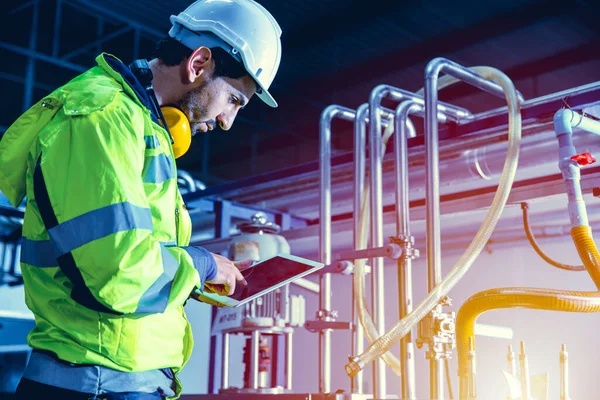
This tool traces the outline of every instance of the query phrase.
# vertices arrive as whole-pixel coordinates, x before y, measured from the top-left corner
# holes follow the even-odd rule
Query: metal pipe
[[[383,247],[383,207],[382,198],[383,194],[382,173],[382,155],[381,116],[378,108],[383,97],[377,92],[372,92],[369,102],[369,115],[370,119],[369,130],[369,144],[370,177],[371,247]],[[372,272],[372,291],[373,319],[379,335],[383,334],[385,330],[384,289],[384,266],[382,258],[376,257],[371,260]],[[377,399],[386,399],[386,373],[384,360],[380,358],[373,364],[373,396]]]
[[[188,192],[195,192],[196,190],[196,184],[194,179],[189,172],[188,172],[184,170],[178,169],[177,173],[178,183],[179,185],[179,180],[181,180],[181,184],[184,185]]]
[[[33,103],[33,98],[35,75],[36,60],[31,54],[28,58],[26,68],[25,83],[22,109],[24,113]],[[36,0],[33,5],[32,22],[28,48],[31,52],[35,52],[37,47],[39,14],[39,0]]]
[[[520,342],[521,350],[520,358],[521,372],[521,400],[530,400],[530,381],[528,364],[527,357],[525,353],[525,346],[523,341]]]
[[[444,398],[444,390],[443,386],[444,378],[444,367],[443,360],[439,358],[430,358],[430,400],[440,400]]]
[[[510,374],[516,377],[518,373],[515,354],[513,350],[512,345],[509,345],[508,347],[507,362],[508,360],[509,370]]]
[[[382,162],[383,158],[381,130],[382,126],[381,103],[384,98],[389,97],[396,101],[401,101],[407,99],[422,100],[419,95],[387,85],[379,85],[371,92],[368,105],[370,153],[370,173],[371,183],[370,187],[371,209],[371,247],[377,248],[383,246],[383,208],[382,199],[383,193],[382,186]],[[373,321],[379,333],[385,332],[384,293],[384,267],[382,258],[377,257],[372,260],[372,274],[371,278],[373,313]],[[386,378],[384,361],[380,359],[373,364],[373,394],[375,398],[383,400],[386,396]],[[458,118],[470,116],[467,110],[456,109],[450,113]],[[357,118],[357,124],[362,130],[365,123],[363,118]]]
[[[62,56],[61,59],[67,61],[88,51],[94,48],[99,44],[117,37],[132,30],[132,27],[128,26],[125,26],[109,34],[85,45],[74,50]],[[133,59],[137,59],[135,56]]]
[[[224,389],[229,389],[229,360],[230,334],[225,332],[222,336],[222,359],[221,388]]]
[[[476,399],[477,395],[476,390],[476,355],[474,337],[471,336],[469,339],[468,366],[468,399]]]
[[[364,249],[362,250],[356,250],[344,251],[337,254],[336,257],[337,260],[349,260],[364,259],[376,257],[385,257],[391,259],[399,259],[402,255],[402,248],[399,244],[391,243],[382,246],[382,247]]]
[[[354,223],[353,238],[353,247],[356,251],[359,246],[358,242],[360,227],[360,218],[362,207],[362,195],[365,189],[366,149],[366,124],[362,121],[366,121],[368,113],[368,104],[365,103],[357,108],[354,129],[354,205],[353,221]],[[364,350],[364,329],[359,320],[356,302],[356,293],[352,284],[352,315],[354,327],[353,335],[351,335],[351,354],[361,354]],[[357,376],[351,378],[351,393],[363,394],[363,387],[362,380]]]
[[[370,104],[369,113],[372,114],[371,105],[373,105],[376,109],[381,110],[381,101],[385,98],[398,102],[409,100],[413,101],[418,104],[425,105],[425,98],[415,93],[388,85],[378,85],[371,91],[369,103]],[[438,111],[445,115],[451,121],[459,122],[473,119],[471,112],[466,109],[450,104],[442,102],[438,107]]]
[[[425,84],[425,110],[426,116],[425,120],[426,174],[426,213],[427,217],[426,222],[426,239],[428,274],[428,290],[430,293],[441,280],[441,256],[440,223],[439,218],[440,214],[439,195],[439,171],[438,122],[436,110],[438,101],[437,84],[437,75],[434,79],[426,79]]]
[[[4,79],[8,80],[22,84],[26,84],[26,82],[27,82],[25,78],[20,76],[8,73],[2,72],[0,72],[0,79]],[[36,82],[34,82],[34,87],[37,88],[41,89],[47,92],[52,92],[55,88],[54,86],[48,85],[42,83]],[[0,132],[4,132],[1,129]],[[7,128],[3,130],[5,131]]]
[[[310,291],[314,293],[318,293],[320,292],[320,288],[318,283],[316,283],[304,278],[299,278],[292,282],[292,283],[297,286],[301,287]]]
[[[487,79],[481,75],[474,71],[461,65],[447,59],[439,57],[434,59],[429,62],[426,68],[426,79],[432,78],[437,79],[442,72],[443,72],[482,90],[505,100],[505,95],[503,89],[496,83]],[[521,93],[517,91],[518,100],[521,104],[525,101]]]
[[[293,355],[292,348],[293,344],[292,339],[292,331],[285,334],[286,357],[285,358],[285,374],[286,380],[285,389],[291,391],[292,389],[292,353]]]
[[[353,121],[355,117],[355,111],[338,105],[331,105],[322,111],[320,122],[320,228],[320,243],[319,247],[320,261],[326,265],[331,264],[331,123],[334,118],[338,118]],[[319,393],[329,393],[331,389],[331,330],[319,331]],[[320,311],[319,315],[326,314],[319,319],[327,321],[332,320],[327,314],[331,309],[331,274],[327,273],[320,275],[320,288],[319,297]]]
[[[355,115],[354,136],[354,240],[354,249],[358,250],[359,245],[358,240],[360,228],[360,218],[362,207],[362,196],[365,189],[366,149],[366,125],[369,120],[369,104],[365,103],[358,107]],[[355,329],[351,338],[352,354],[361,354],[364,350],[364,329],[359,321],[356,303],[356,295],[353,284],[352,295],[352,313]],[[351,379],[351,393],[363,394],[363,385],[361,380],[356,376]],[[379,118],[384,117],[386,126],[393,114],[393,111],[381,106],[377,115]],[[382,366],[382,370],[385,374],[385,366]],[[414,125],[411,130],[414,132]]]
[[[72,71],[80,73],[85,72],[86,68],[82,66],[72,63],[51,57],[42,53],[18,46],[5,42],[0,42],[0,48],[19,54],[49,63]]]
[[[469,69],[443,58],[436,58],[428,63],[425,72],[425,143],[427,163],[426,170],[426,232],[428,275],[428,289],[430,293],[441,281],[441,247],[439,169],[439,143],[437,111],[438,107],[438,76],[443,72],[497,96],[504,98],[504,93],[501,87]],[[443,398],[443,391],[431,384],[431,388],[439,391],[429,394],[432,399]],[[519,101],[524,102],[523,97],[519,94]],[[432,371],[431,376],[440,375]],[[430,367],[439,367],[432,363]]]
[[[411,113],[424,112],[423,106],[411,101],[405,101],[396,108],[395,121],[395,129],[396,135],[394,157],[396,193],[396,229],[398,238],[410,239],[409,190],[408,167],[408,148],[407,144],[408,136],[406,121]],[[400,342],[400,359],[402,371],[401,379],[402,399],[411,400],[416,399],[415,386],[415,369],[414,346],[411,333],[403,337]],[[400,320],[413,310],[412,301],[412,261],[407,253],[398,263],[399,314]]]
[[[62,0],[56,0],[55,12],[54,27],[53,26],[54,32],[53,38],[52,53],[52,57],[58,57],[60,41],[60,31],[62,12]]]
[[[259,389],[259,361],[260,331],[252,331],[251,335],[251,339],[250,372],[250,384],[252,389]]]
[[[569,393],[569,383],[568,378],[569,380],[568,363],[568,353],[566,348],[566,344],[562,344],[562,347],[560,355],[560,400],[570,400]]]
[[[383,246],[382,228],[383,224],[382,185],[382,161],[383,157],[381,132],[382,122],[382,111],[388,112],[381,107],[381,103],[384,98],[390,98],[397,101],[408,99],[423,103],[423,98],[413,93],[387,85],[379,85],[370,94],[368,111],[369,125],[371,186],[370,190],[371,202],[371,247],[375,248]],[[384,280],[383,260],[375,257],[372,261],[372,287],[373,319],[377,329],[381,333],[385,332],[384,309]],[[386,385],[385,366],[383,360],[376,360],[373,370],[374,377],[373,381],[374,397],[382,399],[386,397]],[[472,117],[470,113],[464,109],[450,105],[441,107],[450,117],[456,121]],[[366,122],[366,111],[363,107],[360,118],[356,118],[356,129],[363,129]],[[355,199],[355,210],[360,210],[360,200]],[[360,153],[355,148],[355,153]]]

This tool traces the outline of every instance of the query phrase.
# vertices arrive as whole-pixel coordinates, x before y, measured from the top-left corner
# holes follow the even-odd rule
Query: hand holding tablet
[[[217,275],[210,281],[205,283],[205,289],[211,292],[226,296],[233,294],[236,286],[241,285],[245,286],[247,284],[240,271],[252,266],[252,260],[238,261],[234,262],[225,257],[218,254],[211,253],[217,265]]]
[[[247,285],[240,284],[239,276],[234,292],[229,295],[223,295],[228,292],[223,288],[216,288],[210,284],[206,285],[204,291],[196,290],[192,297],[200,301],[219,306],[237,307],[302,277],[303,277],[319,269],[323,268],[324,264],[303,258],[287,254],[281,254],[247,267],[245,264],[240,265],[240,269],[245,268],[241,271],[241,276],[246,280]],[[212,291],[216,293],[208,293]]]

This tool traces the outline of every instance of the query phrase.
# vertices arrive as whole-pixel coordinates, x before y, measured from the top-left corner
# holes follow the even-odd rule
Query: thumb
[[[237,261],[233,264],[241,271],[242,271],[252,266],[253,264],[253,260],[249,260],[249,259],[247,260]]]

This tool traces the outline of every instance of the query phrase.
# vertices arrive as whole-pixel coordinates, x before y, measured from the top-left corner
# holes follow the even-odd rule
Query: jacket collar
[[[154,122],[158,123],[158,116],[153,113],[149,95],[141,84],[132,72],[129,67],[116,57],[107,53],[101,53],[96,59],[96,61],[100,67],[114,79],[120,83],[127,94],[135,101],[149,111]]]

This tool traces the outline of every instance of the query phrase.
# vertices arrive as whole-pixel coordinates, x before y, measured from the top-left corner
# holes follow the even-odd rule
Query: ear
[[[194,50],[187,60],[186,63],[186,76],[190,83],[194,82],[207,72],[206,71],[210,65],[212,58],[212,54],[210,49],[206,47],[202,46]]]

